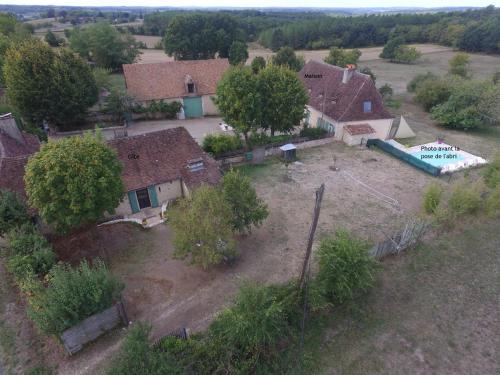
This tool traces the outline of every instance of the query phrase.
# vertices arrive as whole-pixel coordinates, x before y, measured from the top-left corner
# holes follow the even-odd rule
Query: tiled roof
[[[145,64],[124,64],[123,67],[126,85],[129,94],[133,96],[136,100],[141,101],[168,99],[183,97],[189,95],[186,91],[185,82],[186,76],[190,76],[195,84],[197,95],[207,95],[215,93],[217,84],[223,74],[230,66],[227,59],[211,59],[207,60],[172,61],[168,62]]]
[[[384,106],[381,97],[370,76],[354,71],[349,81],[345,84],[341,81],[343,80],[344,68],[317,61],[312,60],[307,62],[299,73],[299,77],[309,91],[310,100],[308,104],[315,109],[323,113],[338,122],[389,119],[393,117]],[[368,100],[372,102],[372,111],[364,114],[363,106],[363,102]]]
[[[0,157],[15,157],[27,155],[31,155],[39,150],[40,144],[38,138],[34,135],[22,132],[22,136],[24,139],[23,143],[13,138],[0,130]]]
[[[221,177],[216,162],[201,149],[185,128],[179,127],[134,136],[115,139],[108,142],[109,146],[116,150],[123,165],[122,179],[127,191],[135,190],[149,186],[167,182],[182,178],[189,188],[203,183],[216,184]],[[203,160],[204,168],[196,171],[190,171],[187,167],[188,161],[200,158]]]
[[[28,161],[29,156],[22,156],[20,157],[0,158],[0,189],[10,190],[17,193],[24,199],[26,199],[24,180],[25,167]]]
[[[352,125],[348,125],[344,126],[344,129],[351,135],[355,135],[370,134],[375,133],[375,130],[368,124],[356,124]]]

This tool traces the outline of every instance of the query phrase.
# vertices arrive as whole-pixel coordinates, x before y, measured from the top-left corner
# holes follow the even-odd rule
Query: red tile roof
[[[375,133],[375,130],[368,124],[356,124],[352,125],[348,125],[344,126],[344,128],[350,135],[354,135],[369,134]]]
[[[227,59],[211,59],[209,60],[197,60],[179,61],[145,64],[124,64],[123,67],[126,85],[128,91],[137,101],[143,101],[178,98],[190,95],[186,91],[185,82],[185,78],[188,74],[192,79],[195,85],[197,95],[207,95],[215,93],[217,84],[223,74],[230,66]]]
[[[307,62],[299,73],[299,77],[309,91],[310,100],[308,104],[315,109],[323,113],[338,122],[389,119],[393,117],[384,106],[381,97],[369,75],[354,71],[349,81],[345,84],[341,81],[343,80],[344,68],[317,61],[312,60]],[[363,108],[363,102],[368,100],[372,102],[372,111],[368,113],[364,113]]]
[[[23,143],[11,137],[5,133],[0,130],[0,157],[15,157],[27,155],[30,155],[38,151],[40,147],[39,139],[34,135],[22,132],[22,136],[24,140]]]
[[[216,162],[201,149],[184,127],[170,129],[117,139],[109,141],[108,145],[117,151],[119,158],[123,164],[122,179],[127,191],[135,190],[149,186],[172,181],[181,178],[189,188],[203,183],[216,184],[221,176]],[[204,169],[197,171],[189,171],[187,167],[188,161],[199,158],[203,159]]]
[[[22,157],[0,158],[0,189],[9,190],[18,193],[21,198],[26,199],[26,195],[24,181],[25,167],[28,161],[29,156],[20,156]]]

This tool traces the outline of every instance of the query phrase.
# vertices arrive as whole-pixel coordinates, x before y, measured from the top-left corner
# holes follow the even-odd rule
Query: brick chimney
[[[23,144],[26,142],[19,128],[18,127],[16,122],[11,113],[8,113],[0,116],[0,132],[6,133],[8,135],[12,138]]]
[[[344,69],[342,82],[343,84],[347,84],[351,78],[354,73],[354,72],[356,69],[356,65],[354,64],[347,64],[345,68]]]

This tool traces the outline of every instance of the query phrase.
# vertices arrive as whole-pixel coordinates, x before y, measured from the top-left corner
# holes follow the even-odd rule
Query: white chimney
[[[7,113],[9,114],[1,115],[0,118],[0,132],[4,132],[12,138],[17,140],[17,141],[21,143],[25,143],[24,137],[23,136],[19,128],[18,127],[16,122],[11,113]]]
[[[354,72],[356,69],[356,65],[352,64],[347,64],[345,68],[344,69],[342,82],[343,84],[347,84],[351,78],[354,73]]]

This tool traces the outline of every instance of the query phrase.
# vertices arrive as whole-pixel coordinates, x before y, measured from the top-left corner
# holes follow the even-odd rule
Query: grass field
[[[355,304],[336,310],[321,323],[311,327],[308,342],[310,351],[306,353],[309,365],[307,374],[500,374],[500,336],[497,331],[500,324],[500,262],[498,245],[500,241],[500,220],[480,221],[474,223],[470,220],[462,224],[463,231],[458,230],[431,241],[406,254],[385,260],[377,285],[370,295],[358,299]]]

